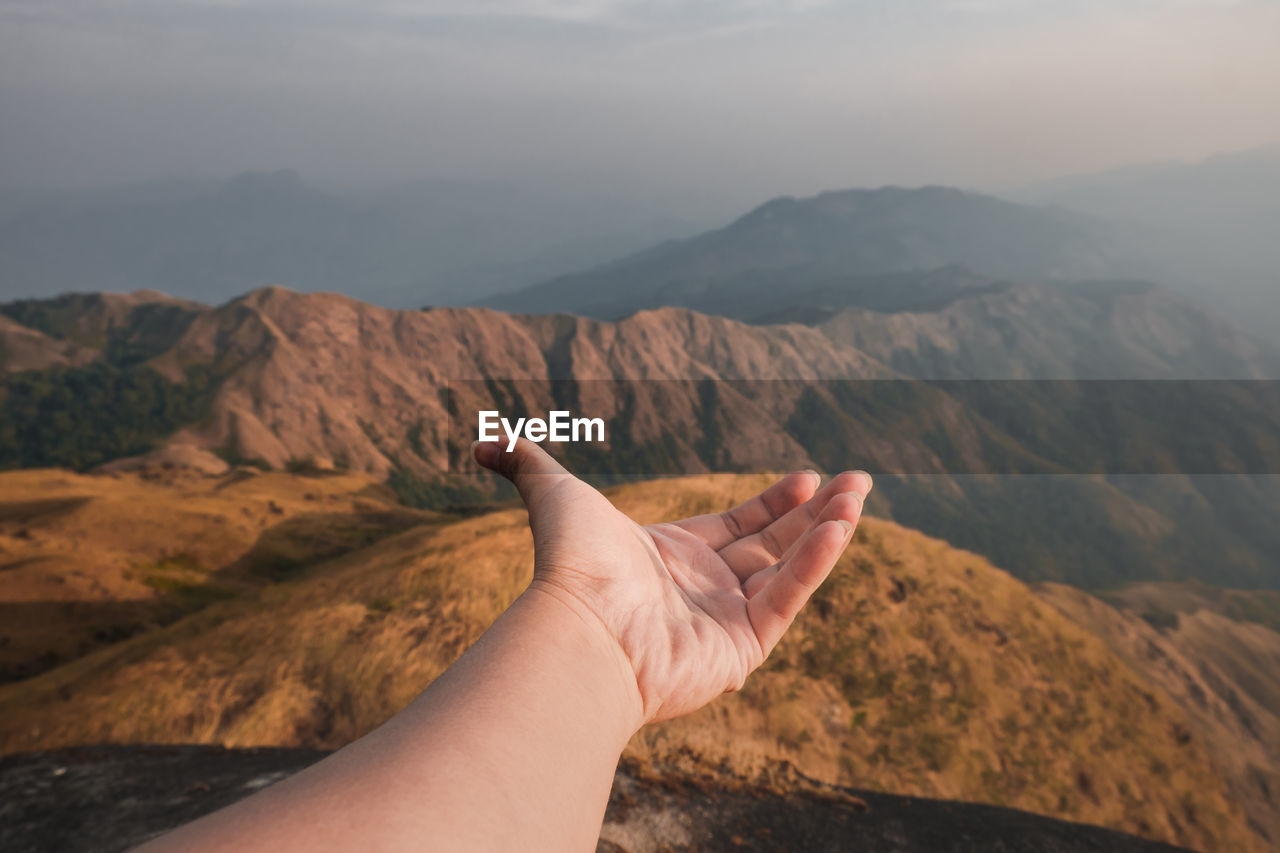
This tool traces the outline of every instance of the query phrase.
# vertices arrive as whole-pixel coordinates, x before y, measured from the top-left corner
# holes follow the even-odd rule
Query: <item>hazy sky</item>
[[[176,175],[222,176],[242,170],[293,167],[317,181],[388,182],[407,177],[491,178],[589,187],[606,193],[709,193],[733,204],[844,186],[934,182],[990,186],[1138,161],[1191,158],[1280,140],[1280,4],[1272,0],[737,0],[423,0],[0,0],[0,185],[99,184]]]

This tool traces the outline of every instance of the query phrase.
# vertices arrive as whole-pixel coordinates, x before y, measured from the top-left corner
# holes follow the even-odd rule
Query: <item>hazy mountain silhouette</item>
[[[92,192],[0,192],[0,275],[6,295],[52,295],[64,291],[158,289],[181,296],[216,302],[268,284],[342,292],[377,303],[403,307],[463,300],[596,263],[668,237],[691,232],[692,227],[644,208],[567,193],[538,193],[498,183],[410,182],[387,190],[349,191],[319,189],[287,170],[238,175],[224,182],[186,181],[157,182]]]
[[[1280,144],[1276,145],[1215,156],[1193,163],[1153,163],[1056,179],[1004,191],[1009,197],[1027,202],[1060,204],[1115,221],[1127,240],[1159,267],[1159,279],[1213,305],[1253,332],[1273,336],[1280,327],[1280,200]]]
[[[679,306],[746,319],[783,307],[798,307],[815,293],[841,304],[856,304],[860,297],[882,302],[886,291],[908,285],[887,274],[924,272],[956,264],[995,280],[1074,280],[1125,276],[1141,269],[1101,222],[1063,209],[1029,207],[945,187],[910,189],[887,187],[876,190],[845,190],[803,199],[786,197],[770,201],[722,229],[661,245],[612,263],[483,300],[483,304],[505,310],[539,313],[562,311],[612,319],[644,308]]]

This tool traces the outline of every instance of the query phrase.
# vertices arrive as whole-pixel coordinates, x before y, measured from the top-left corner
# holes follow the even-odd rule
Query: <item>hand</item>
[[[871,481],[865,474],[845,472],[821,489],[814,472],[792,473],[735,509],[641,528],[532,443],[522,438],[510,454],[493,442],[474,446],[477,462],[512,479],[529,509],[535,547],[535,570],[532,584],[464,654],[391,720],[303,772],[153,842],[152,850],[221,850],[476,849],[595,850],[619,755],[640,725],[694,711],[726,690],[738,689],[767,656],[849,541]]]
[[[522,438],[510,453],[496,443],[477,443],[473,450],[477,463],[513,481],[529,511],[535,547],[534,579],[529,591],[551,596],[601,633],[601,642],[617,647],[634,673],[642,723],[669,719],[696,710],[723,692],[740,689],[748,675],[762,663],[815,589],[822,583],[849,542],[872,481],[864,472],[844,472],[820,489],[816,472],[794,472],[732,510],[642,527],[617,510],[603,495],[567,471],[536,444]]]

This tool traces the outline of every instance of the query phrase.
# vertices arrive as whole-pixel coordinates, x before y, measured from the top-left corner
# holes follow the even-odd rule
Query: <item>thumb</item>
[[[567,479],[572,480],[577,479],[537,444],[523,437],[518,439],[513,449],[509,452],[498,442],[475,442],[472,447],[474,460],[482,467],[500,474],[514,484],[526,506],[530,508],[552,487]]]

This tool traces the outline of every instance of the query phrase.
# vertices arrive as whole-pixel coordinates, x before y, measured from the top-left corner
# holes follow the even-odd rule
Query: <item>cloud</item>
[[[835,6],[834,0],[644,0],[425,0],[411,3],[404,0],[169,0],[64,0],[55,4],[39,0],[0,0],[0,27],[40,25],[56,27],[144,30],[178,29],[235,23],[305,31],[336,27],[420,33],[431,24],[487,23],[504,32],[514,22],[536,22],[654,34],[687,33],[704,29],[722,30],[789,16],[806,14]]]
[[[439,175],[625,183],[627,187],[716,185],[752,199],[860,183],[1028,179],[1133,160],[1197,156],[1280,138],[1280,117],[1271,106],[1280,69],[1272,35],[1280,23],[1280,6],[1264,0],[917,0],[895,3],[855,0],[112,0],[0,0],[0,185],[36,180],[109,181],[196,169],[216,175],[248,168],[297,167],[310,175],[378,178]]]

